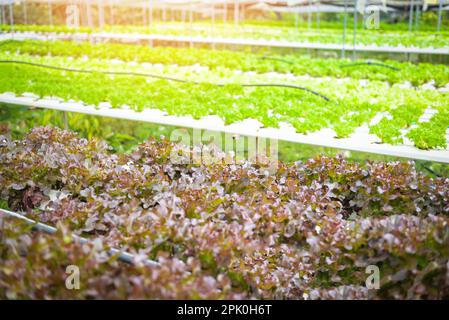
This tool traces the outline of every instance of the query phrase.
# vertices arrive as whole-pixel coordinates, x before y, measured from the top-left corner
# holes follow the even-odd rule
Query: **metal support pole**
[[[113,1],[111,1],[109,2],[110,18],[110,24],[113,25],[114,25],[114,10]]]
[[[48,0],[48,10],[49,24],[52,25],[53,25],[52,9],[52,7],[51,0]]]
[[[365,15],[367,11],[367,1],[364,1],[364,3],[362,15],[362,29],[366,29],[366,20]]]
[[[181,21],[183,25],[185,24],[186,16],[186,11],[184,5],[181,10]]]
[[[414,0],[410,0],[410,4],[409,17],[409,32],[413,31],[412,30],[413,20],[413,14]]]
[[[6,19],[6,11],[3,5],[0,6],[1,10],[1,14],[2,24],[6,24],[5,25],[7,24]]]
[[[90,2],[86,1],[86,9],[87,19],[87,23],[90,28],[93,28],[93,22],[91,8]]]
[[[211,36],[214,37],[215,31],[215,4],[212,0],[211,2],[211,6],[212,4],[211,11]],[[215,42],[212,42],[212,46],[211,46],[214,51],[215,49]]]
[[[11,25],[11,32],[14,33],[14,4],[10,4],[9,7],[9,22]]]
[[[149,0],[149,28],[152,28],[153,22],[153,0]]]
[[[355,60],[356,58],[356,49],[355,51],[356,46],[356,42],[357,26],[357,10],[358,0],[355,0],[354,11],[354,17],[353,34],[353,52],[352,59]]]
[[[153,23],[153,0],[149,0],[147,1],[148,11],[148,27],[151,35]],[[150,39],[149,42],[149,46],[152,47],[153,47],[153,39]]]
[[[64,111],[63,114],[63,118],[64,126],[65,130],[69,130],[68,115],[66,111]]]
[[[14,10],[13,8],[14,4],[10,4],[9,8],[10,22],[11,28],[11,32],[14,33],[14,17],[13,10]]]
[[[78,5],[75,5],[75,1],[73,0],[72,0],[69,2],[70,4],[71,5],[66,8],[71,10],[68,11],[72,14],[73,14],[73,21],[70,22],[70,26],[78,30],[80,23],[80,11]],[[75,34],[74,40],[78,43],[81,41]],[[91,42],[93,41],[92,37],[91,39],[90,38]]]
[[[212,1],[211,14],[211,32],[212,36],[214,36],[215,30],[215,5]]]
[[[344,15],[343,24],[344,24],[342,40],[342,48],[341,57],[344,58],[345,58],[345,47],[346,37],[347,19],[347,13],[348,5],[347,1],[349,0],[345,0],[344,3]]]
[[[28,23],[27,8],[26,1],[23,1],[23,10],[24,20],[24,24],[27,25]]]
[[[442,13],[443,0],[439,0],[438,15],[437,32],[440,32],[441,27]]]
[[[414,27],[415,31],[418,31],[419,25],[420,12],[420,8],[419,4],[416,5],[415,20],[415,25]]]
[[[100,28],[103,28],[105,23],[104,14],[104,7],[103,0],[99,0],[98,6],[99,14],[99,24]]]
[[[193,4],[189,3],[189,32],[190,38],[189,45],[192,49],[193,45],[192,39],[193,33],[193,10],[192,5]]]
[[[308,13],[308,29],[311,29],[312,12],[312,6],[311,8],[312,3],[310,2],[313,0],[308,0],[308,4],[309,6],[308,11],[307,15]]]
[[[234,9],[234,22],[235,28],[238,28],[239,24],[239,0],[235,0]]]
[[[245,18],[245,7],[243,3],[242,5],[239,18],[241,20],[240,23],[242,25],[244,24]]]
[[[223,23],[225,24],[227,21],[227,3],[228,2],[224,1],[223,8]]]

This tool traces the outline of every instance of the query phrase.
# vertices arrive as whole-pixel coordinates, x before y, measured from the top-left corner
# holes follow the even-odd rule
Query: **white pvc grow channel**
[[[88,34],[84,33],[69,34],[65,33],[46,33],[24,32],[17,32],[13,33],[6,33],[1,36],[0,40],[7,40],[11,39],[20,40],[32,39],[37,40],[63,40],[92,41],[116,40],[126,42],[149,41],[163,41],[189,43],[195,43],[216,45],[220,44],[225,45],[252,46],[303,49],[332,50],[340,50],[344,49],[349,51],[366,52],[377,52],[407,54],[421,54],[444,55],[449,55],[449,47],[437,48],[430,47],[426,48],[398,46],[390,46],[335,44],[318,43],[308,42],[293,42],[278,40],[262,40],[230,38],[209,37],[176,36],[168,35],[144,34],[134,33],[130,34],[120,33],[109,33],[105,32]]]
[[[293,127],[285,126],[278,128],[264,128],[255,120],[248,119],[242,122],[225,125],[222,120],[215,116],[208,116],[198,120],[185,116],[184,117],[167,115],[162,111],[155,109],[146,109],[140,112],[124,108],[112,108],[105,106],[95,106],[74,102],[62,102],[57,99],[40,99],[33,97],[18,97],[11,93],[2,93],[0,97],[0,103],[22,106],[56,110],[67,112],[72,112],[119,119],[139,121],[163,125],[222,132],[236,135],[272,139],[296,143],[346,150],[384,155],[418,160],[422,160],[449,163],[449,150],[422,150],[410,145],[394,145],[375,143],[370,143],[372,139],[367,128],[361,127],[350,138],[338,139],[327,133],[326,130],[306,135],[297,133]]]

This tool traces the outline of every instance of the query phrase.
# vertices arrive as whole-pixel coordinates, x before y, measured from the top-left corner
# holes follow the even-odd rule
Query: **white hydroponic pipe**
[[[47,32],[44,34],[40,34],[32,32],[20,32],[15,34],[15,38],[20,40],[31,39],[38,41],[59,40],[74,39],[78,41],[84,40],[86,41],[92,38],[102,41],[107,40],[116,40],[121,41],[130,39],[134,40],[161,41],[166,41],[207,44],[221,44],[239,46],[275,47],[282,48],[312,49],[337,51],[342,49],[342,43],[295,42],[271,40],[228,38],[213,38],[198,36],[194,36],[190,34],[186,36],[179,36],[155,34],[139,34],[113,33],[107,32],[87,34],[88,33],[76,33],[72,35],[67,34],[63,35],[52,32]],[[416,54],[449,55],[449,48],[445,47],[440,47],[436,48],[430,47],[388,46],[367,45],[357,44],[355,50],[359,52],[380,52],[406,54]],[[0,41],[13,38],[8,31],[2,30],[3,36]]]
[[[53,227],[33,220],[18,213],[14,212],[4,209],[0,209],[0,213],[2,213],[10,217],[16,218],[21,220],[33,226],[33,230],[50,234],[55,234],[57,231],[57,229]],[[129,264],[134,264],[135,260],[133,255],[127,252],[123,251],[114,248],[110,248],[106,253],[110,256],[118,255],[118,260]],[[72,238],[82,244],[86,244],[89,243],[89,240],[85,238],[76,235],[72,235]],[[147,259],[142,262],[148,266],[155,266],[160,265],[155,261]]]

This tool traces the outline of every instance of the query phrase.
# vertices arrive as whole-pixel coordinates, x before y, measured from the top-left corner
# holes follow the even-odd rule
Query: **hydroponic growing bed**
[[[421,20],[423,30],[405,31],[403,21],[392,23],[380,31],[360,28],[356,43],[349,33],[342,44],[338,18],[329,18],[320,30],[294,26],[297,16],[281,15],[282,21],[272,22],[255,9],[250,13],[260,20],[231,28],[226,22],[209,24],[208,17],[194,23],[152,21],[150,26],[131,26],[125,16],[121,24],[93,26],[90,15],[77,17],[81,26],[17,24],[0,25],[0,79],[0,299],[448,299],[449,295],[449,65],[440,63],[423,63],[385,59],[367,60],[316,57],[276,51],[271,48],[296,43],[340,50],[343,45],[356,50],[384,50],[404,53],[449,54],[441,7],[438,15]],[[142,39],[265,44],[264,52],[157,46],[136,43],[89,42],[98,38]],[[67,286],[67,267],[78,270],[82,276],[73,286]],[[366,274],[377,269],[375,283],[370,285]],[[437,17],[438,33],[430,24]],[[42,12],[42,4],[36,4],[36,13]],[[165,6],[156,13],[165,17]],[[2,6],[2,24],[6,20]]]
[[[51,39],[104,40],[113,40],[132,41],[145,40],[149,41],[156,40],[191,43],[218,44],[294,48],[330,50],[343,50],[366,51],[396,53],[432,54],[449,55],[449,36],[446,31],[435,36],[431,33],[423,32],[407,38],[407,32],[395,32],[390,31],[379,33],[368,30],[359,32],[356,39],[350,32],[343,43],[340,30],[324,29],[318,31],[302,30],[295,28],[278,28],[248,25],[244,27],[234,28],[220,24],[212,29],[207,25],[196,24],[190,27],[183,24],[170,24],[168,25],[154,25],[149,28],[135,27],[131,26],[121,27],[112,26],[100,29],[83,28],[77,29],[58,26],[24,26],[16,25],[13,29],[6,25],[0,26],[0,30],[7,32],[13,31],[12,37],[16,36],[19,38],[44,36]]]
[[[447,256],[448,200],[447,178],[429,178],[417,172],[411,163],[352,164],[341,158],[320,157],[288,166],[281,163],[276,175],[266,175],[258,167],[236,164],[228,166],[217,164],[200,166],[174,165],[168,156],[177,145],[164,141],[143,143],[132,155],[110,155],[102,141],[80,139],[73,133],[47,128],[34,128],[23,140],[13,142],[4,136],[1,148],[2,197],[11,209],[27,212],[27,216],[51,225],[66,226],[51,237],[37,232],[31,236],[23,234],[28,225],[1,212],[2,238],[15,239],[11,245],[2,244],[2,296],[8,298],[239,298],[325,299],[330,298],[434,298],[447,296],[445,281]],[[88,280],[75,295],[65,289],[46,291],[50,287],[56,287],[66,273],[59,266],[67,263],[79,265]],[[365,267],[374,264],[382,265],[384,290],[370,291],[362,285],[365,278]],[[103,250],[115,246],[134,253],[136,265],[132,266],[121,265]],[[83,245],[70,236],[71,231],[97,240]],[[147,257],[157,260],[158,264],[146,267],[144,262]],[[425,281],[411,281],[407,274],[412,274]],[[37,291],[27,283],[41,283]],[[423,268],[429,261],[433,261],[431,267]],[[25,259],[18,253],[26,251]]]
[[[51,33],[53,32],[38,33],[31,31],[24,31],[3,36],[3,39],[16,39],[20,40],[25,39],[58,40],[95,41],[120,41],[124,42],[153,41],[178,42],[191,44],[230,45],[283,48],[300,49],[333,50],[338,50],[358,52],[372,52],[389,53],[412,54],[449,55],[449,48],[445,47],[423,47],[396,45],[398,46],[381,46],[374,44],[342,44],[334,43],[304,42],[282,41],[273,39],[269,40],[264,39],[224,38],[215,36],[211,37],[170,35],[150,34],[141,34],[137,33],[133,34],[123,33],[102,32],[92,33]],[[446,44],[448,40],[443,40]]]
[[[59,56],[52,57],[40,56],[44,49],[39,49],[35,42],[28,43],[12,42],[0,47],[0,67],[3,73],[12,75],[0,83],[2,95],[0,101],[61,110],[120,116],[129,119],[140,119],[129,111],[107,110],[111,107],[131,109],[138,112],[149,111],[141,119],[158,123],[209,129],[215,128],[240,134],[251,133],[259,136],[260,127],[278,129],[264,132],[272,137],[328,146],[335,146],[364,151],[372,149],[384,154],[399,155],[418,153],[429,154],[429,158],[418,158],[448,162],[447,151],[423,152],[412,148],[384,150],[373,144],[384,143],[409,146],[425,149],[447,149],[448,108],[449,94],[446,82],[447,74],[441,74],[438,85],[429,73],[438,67],[432,65],[418,67],[423,71],[422,78],[415,77],[414,82],[424,84],[416,88],[408,82],[398,83],[363,79],[316,77],[289,74],[244,72],[216,65],[214,60],[201,59],[201,51],[186,51],[191,55],[183,58],[206,65],[183,66],[173,65],[170,60],[160,61],[167,64],[153,64],[101,59],[103,52],[115,52],[116,47],[131,51],[125,60],[134,60],[132,54],[140,49],[134,46],[104,45],[98,52],[95,45],[86,45],[85,56],[78,58],[68,57],[74,44],[66,43],[60,44],[48,43],[48,52]],[[361,65],[358,76],[363,77],[364,72],[374,79],[379,78],[389,79],[390,75],[408,68],[408,63],[384,64],[377,65]],[[254,56],[255,69],[276,70],[281,62]],[[315,61],[317,68],[316,74],[330,74],[325,70],[319,70],[319,63]],[[344,71],[351,62],[340,62],[340,69]],[[207,116],[206,127],[195,121]],[[163,117],[164,114],[183,117],[178,119]],[[334,138],[353,138],[342,143]],[[251,128],[247,123],[249,119],[256,120]],[[334,68],[333,75],[345,74]],[[61,104],[59,99],[74,102]],[[251,70],[251,61],[248,62],[247,70]],[[154,49],[147,49],[149,57]],[[94,106],[83,109],[83,104]],[[227,59],[228,65],[232,66],[232,60]],[[16,95],[26,95],[23,100]],[[235,125],[229,129],[224,125]],[[225,55],[218,60],[229,58]],[[303,135],[292,136],[295,132]]]

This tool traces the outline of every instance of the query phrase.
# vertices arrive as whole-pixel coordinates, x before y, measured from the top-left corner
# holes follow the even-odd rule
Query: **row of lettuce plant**
[[[313,58],[303,55],[266,55],[247,52],[237,52],[222,50],[213,52],[207,49],[189,48],[153,47],[137,45],[104,43],[93,44],[86,42],[82,43],[63,41],[29,41],[13,41],[5,42],[0,45],[0,50],[4,52],[15,52],[36,55],[69,56],[77,58],[85,57],[107,59],[119,59],[125,61],[130,61],[169,64],[175,64],[183,66],[198,64],[217,70],[224,68],[244,71],[292,73],[296,75],[308,75],[318,77],[349,77],[359,79],[381,80],[393,83],[408,81],[414,85],[420,85],[433,81],[436,86],[443,86],[449,83],[449,67],[445,65],[437,65],[424,63],[416,64],[408,62],[388,61],[382,61],[380,65],[372,64],[364,64],[360,65],[349,60]]]
[[[256,28],[260,26],[275,28],[283,27],[288,28],[294,28],[299,31],[318,31],[323,30],[327,31],[328,29],[337,30],[341,32],[343,27],[343,13],[336,15],[335,19],[320,19],[318,25],[318,21],[311,21],[310,26],[307,17],[299,17],[295,14],[283,15],[281,20],[275,20],[265,17],[261,17],[255,18],[246,16],[244,20],[239,21],[239,27],[250,28]],[[390,31],[410,33],[408,19],[397,21],[391,21],[387,19],[381,19],[378,28],[366,28],[366,23],[362,20],[357,20],[357,30],[364,30],[372,33]],[[436,33],[436,29],[438,16],[438,12],[425,12],[424,16],[420,18],[419,25],[419,30],[413,31],[422,31],[432,33]],[[194,19],[193,24],[200,26],[206,26],[210,28],[212,25],[222,27],[235,27],[234,21],[219,19],[225,17],[216,15],[215,20],[204,18],[200,20]],[[184,27],[188,19],[186,16],[184,21],[177,20],[171,21],[162,21],[157,18],[152,21],[152,25]],[[36,25],[44,25],[48,23],[47,8],[43,8],[42,19],[34,20]],[[441,27],[439,33],[446,33],[445,26],[447,22],[443,16]],[[115,26],[121,25],[126,26],[130,24],[125,21],[118,22],[116,20]],[[139,25],[139,19],[133,19],[133,26]],[[20,25],[24,23],[19,16],[15,19]],[[142,19],[141,23],[148,27],[147,23]],[[117,15],[122,9],[116,8]],[[60,23],[57,18],[53,25]],[[60,22],[66,22],[62,18]],[[36,12],[40,9],[35,8]]]
[[[445,178],[430,178],[417,172],[411,162],[368,162],[362,165],[348,162],[341,157],[317,157],[304,162],[288,164],[277,163],[277,172],[267,173],[263,164],[243,163],[179,164],[172,161],[171,154],[190,157],[195,150],[166,141],[149,140],[129,154],[111,154],[103,141],[81,139],[75,133],[46,127],[34,128],[23,140],[12,140],[3,127],[0,139],[0,194],[4,207],[24,213],[31,218],[58,227],[60,231],[54,237],[30,232],[30,227],[0,215],[0,253],[3,261],[0,267],[0,297],[5,298],[178,298],[350,299],[444,299],[449,297],[448,261],[449,257],[449,180]],[[137,258],[134,266],[123,265],[103,252],[109,247],[118,247],[131,252]],[[81,272],[81,290],[66,290],[66,265],[77,265]],[[379,290],[366,288],[367,268],[379,267]],[[91,239],[91,245],[81,245],[71,238],[71,232]],[[159,262],[158,266],[144,266],[141,262],[146,257]],[[205,152],[213,152],[213,147],[203,146]],[[226,155],[217,152],[218,159],[227,159]]]
[[[287,27],[271,27],[246,25],[238,28],[231,28],[226,25],[217,24],[212,32],[211,26],[199,23],[190,26],[185,24],[175,24],[155,24],[151,26],[106,26],[103,28],[93,28],[85,27],[75,28],[62,25],[44,26],[46,25],[15,25],[13,31],[20,31],[48,32],[69,33],[95,33],[100,32],[123,33],[132,33],[183,36],[214,37],[248,39],[271,40],[276,40],[296,42],[331,43],[342,44],[342,30],[328,29],[312,30],[291,28]],[[445,32],[436,33],[430,32],[414,32],[412,38],[407,32],[399,31],[382,31],[365,29],[357,31],[356,40],[357,44],[369,45],[388,46],[434,47],[436,48],[448,46],[449,33]],[[12,30],[10,25],[1,25],[0,30],[8,32]],[[346,39],[347,43],[353,43],[353,33],[348,33]]]
[[[412,125],[418,127],[409,132],[409,136],[418,147],[428,149],[446,146],[446,137],[447,119],[444,115],[448,106],[448,94],[434,90],[419,90],[373,81],[361,83],[357,80],[337,81],[331,88],[325,79],[299,79],[287,81],[287,83],[308,87],[330,97],[330,102],[305,91],[290,88],[268,87],[242,87],[237,80],[252,83],[267,83],[272,78],[264,76],[236,74],[229,70],[214,71],[204,70],[197,72],[188,68],[178,68],[174,66],[148,66],[117,64],[102,60],[71,60],[66,58],[18,56],[11,54],[0,54],[1,59],[40,63],[53,66],[70,67],[83,70],[140,71],[194,81],[199,83],[182,83],[165,80],[122,75],[111,76],[100,73],[87,74],[65,71],[44,69],[34,66],[10,64],[1,64],[0,92],[13,92],[17,94],[32,93],[42,97],[54,96],[67,100],[71,99],[89,104],[98,105],[108,101],[113,107],[128,106],[139,111],[149,108],[158,109],[174,115],[189,115],[197,119],[209,115],[217,115],[228,124],[251,118],[259,120],[265,127],[278,127],[283,122],[289,123],[300,133],[309,133],[325,128],[332,128],[338,137],[348,137],[358,127],[364,124],[368,125],[371,119],[380,112],[391,112],[397,121],[384,121],[371,127],[371,131],[379,136],[385,143],[403,143],[401,129],[412,129]],[[429,105],[440,112],[431,119],[431,123],[416,123],[417,119]],[[284,83],[286,79],[274,82]],[[217,82],[226,85],[217,86]]]

